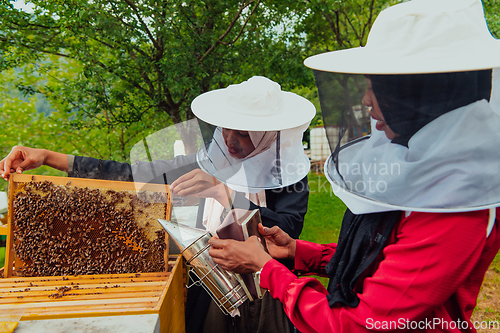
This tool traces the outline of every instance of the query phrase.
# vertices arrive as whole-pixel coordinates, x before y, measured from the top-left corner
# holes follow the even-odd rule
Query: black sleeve
[[[88,157],[75,156],[72,171],[68,173],[68,177],[98,179],[120,181],[133,181],[132,170],[130,164],[113,161],[102,160]]]
[[[303,228],[304,217],[307,211],[308,198],[309,194],[308,180],[306,176],[300,181],[292,185],[280,189],[266,190],[266,201],[267,207],[259,207],[246,199],[242,193],[238,193],[235,198],[233,206],[238,208],[251,209],[259,209],[260,211],[263,225],[267,227],[271,227],[276,225],[286,232],[293,238],[297,239]]]
[[[182,175],[197,168],[196,158],[193,154],[185,156],[179,156],[170,161],[157,160],[150,162],[139,162],[131,166],[130,164],[107,160],[101,160],[88,157],[84,157],[76,156],[73,164],[73,170],[67,174],[71,177],[123,181],[134,181],[148,183],[154,183],[165,184],[165,179],[169,185]]]

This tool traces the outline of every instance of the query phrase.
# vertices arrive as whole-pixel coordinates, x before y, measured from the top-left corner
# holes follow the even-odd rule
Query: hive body
[[[16,174],[11,177],[9,185],[9,218],[4,279],[0,279],[0,308],[26,308],[23,320],[92,316],[159,313],[161,332],[180,332],[184,330],[184,290],[185,276],[181,256],[168,256],[168,237],[156,219],[170,219],[171,203],[168,186],[60,177],[21,175]]]

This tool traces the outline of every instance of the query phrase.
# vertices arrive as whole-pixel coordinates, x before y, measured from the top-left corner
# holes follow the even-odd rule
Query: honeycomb
[[[57,185],[48,180],[35,181],[33,176],[30,181],[17,183],[12,198],[12,211],[13,248],[16,260],[16,274],[22,276],[53,276],[158,272],[165,271],[165,252],[167,248],[165,232],[156,220],[167,217],[168,193],[164,192],[125,190],[100,187],[87,187],[72,185],[70,180],[64,185]]]

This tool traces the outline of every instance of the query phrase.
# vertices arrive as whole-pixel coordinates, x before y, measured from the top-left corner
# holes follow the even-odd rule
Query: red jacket
[[[378,330],[399,332],[408,331],[439,332],[475,332],[474,325],[486,323],[472,323],[470,319],[485,273],[500,247],[500,229],[498,220],[489,237],[485,238],[489,215],[489,210],[461,213],[426,213],[414,212],[398,221],[383,250],[373,265],[358,282],[355,289],[360,299],[359,305],[354,308],[337,305],[330,309],[326,296],[328,292],[317,279],[305,277],[299,278],[275,260],[271,260],[264,266],[261,276],[261,286],[269,290],[272,296],[281,300],[287,314],[300,332],[358,332],[370,330]],[[304,273],[324,275],[326,266],[335,250],[336,244],[321,245],[304,241],[297,241],[295,271],[299,275]],[[496,216],[500,216],[499,208]]]

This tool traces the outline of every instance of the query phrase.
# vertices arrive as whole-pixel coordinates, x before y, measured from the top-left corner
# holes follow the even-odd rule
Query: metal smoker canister
[[[248,297],[244,289],[239,282],[235,274],[231,272],[224,270],[214,263],[212,257],[208,254],[210,246],[208,242],[212,236],[210,232],[194,228],[173,222],[159,219],[159,221],[182,251],[183,256],[187,262],[192,268],[189,272],[195,275],[199,280],[193,284],[201,284],[209,293],[214,301],[225,314],[229,314],[246,301]],[[194,241],[192,236],[198,236]],[[200,232],[204,234],[199,237]]]

